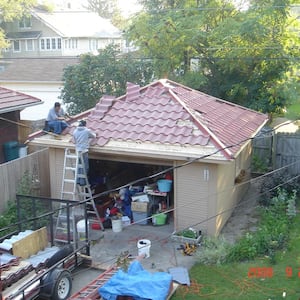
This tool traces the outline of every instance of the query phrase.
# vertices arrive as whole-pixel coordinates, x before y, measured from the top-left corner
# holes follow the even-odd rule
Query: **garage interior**
[[[100,217],[104,219],[104,225],[106,224],[105,219],[112,216],[116,211],[116,206],[122,213],[130,218],[132,222],[137,222],[142,225],[163,225],[163,223],[170,223],[173,214],[169,213],[164,214],[163,212],[173,207],[174,201],[173,190],[172,186],[173,180],[173,171],[167,171],[172,165],[161,165],[105,160],[93,159],[89,158],[89,180],[93,192],[94,198]],[[124,199],[122,200],[120,188],[127,185],[131,203],[131,216],[127,209],[121,206],[124,204]],[[158,224],[154,224],[156,219],[152,218],[145,220],[144,219],[160,213],[164,220],[158,220]],[[160,186],[166,182],[170,185],[166,188]],[[154,177],[153,175],[161,173],[164,173]],[[158,180],[160,184],[158,188]],[[106,227],[110,227],[109,223]]]

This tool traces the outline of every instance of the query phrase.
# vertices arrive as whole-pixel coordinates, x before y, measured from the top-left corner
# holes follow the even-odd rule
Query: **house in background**
[[[4,23],[3,28],[6,33],[6,38],[10,41],[11,46],[4,50],[2,54],[4,58],[28,57],[71,56],[76,56],[85,53],[97,53],[98,49],[102,49],[112,43],[118,45],[122,48],[123,41],[121,31],[111,24],[109,20],[101,17],[94,12],[82,11],[60,11],[48,12],[44,10],[34,9],[31,14],[18,21]]]
[[[63,71],[67,66],[79,63],[79,57],[50,57],[48,58],[28,58],[0,59],[0,68],[2,68],[2,72],[0,72],[0,86],[21,92],[43,100],[43,104],[35,107],[29,107],[21,111],[21,120],[36,121],[46,118],[49,110],[59,98],[63,84],[62,78],[63,74]]]
[[[45,102],[37,109],[29,108],[21,112],[21,119],[28,120],[37,120],[44,119],[48,112],[49,108],[53,106],[55,101],[60,101],[59,97],[63,86],[62,77],[65,67],[79,63],[79,55],[85,53],[98,53],[98,49],[102,49],[112,43],[119,45],[122,50],[123,41],[121,33],[117,28],[113,26],[109,20],[102,18],[95,13],[86,11],[76,11],[66,10],[53,12],[49,12],[39,9],[35,9],[27,16],[21,20],[2,24],[7,38],[10,42],[10,47],[2,51],[3,58],[0,61],[0,85],[12,89],[40,98]]]
[[[37,98],[21,93],[1,87],[0,88],[0,154],[0,163],[19,157],[19,144],[24,142],[26,139],[26,134],[28,126],[20,122],[20,112],[25,108],[42,104],[41,100]]]
[[[218,234],[232,213],[233,206],[241,200],[248,187],[247,181],[250,169],[251,157],[251,138],[257,134],[267,121],[267,116],[252,110],[216,98],[168,80],[160,80],[142,88],[133,84],[128,84],[126,95],[117,98],[104,96],[94,108],[77,116],[77,120],[84,118],[88,121],[86,126],[96,132],[97,137],[89,151],[91,177],[106,177],[106,189],[116,188],[139,178],[146,178],[150,181],[160,179],[146,177],[170,168],[173,181],[173,188],[170,198],[171,207],[174,207],[174,230],[180,230],[191,226],[210,234]],[[64,151],[66,147],[74,147],[71,137],[72,129],[69,133],[65,132],[60,140],[56,140],[51,136],[38,132],[29,137],[31,148],[48,147],[51,184],[51,197],[59,199],[62,182]],[[75,118],[73,125],[77,125]]]

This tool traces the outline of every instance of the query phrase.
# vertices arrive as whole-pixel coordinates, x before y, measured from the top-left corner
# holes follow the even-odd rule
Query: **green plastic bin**
[[[17,141],[10,141],[3,144],[5,159],[7,161],[13,160],[19,158],[19,145]]]

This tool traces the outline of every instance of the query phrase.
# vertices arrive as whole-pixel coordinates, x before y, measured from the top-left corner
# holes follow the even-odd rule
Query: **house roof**
[[[0,87],[0,114],[23,109],[30,106],[41,104],[43,103],[42,100],[22,93],[11,90],[6,88]]]
[[[11,58],[7,59],[1,58],[0,63],[5,69],[0,73],[0,81],[14,81],[25,82],[29,81],[42,82],[61,82],[64,70],[67,66],[72,65],[79,63],[79,57],[45,57],[41,58]]]
[[[94,152],[125,153],[138,153],[142,155],[158,155],[166,157],[181,157],[188,158],[206,156],[210,159],[226,160],[233,158],[248,140],[256,134],[268,120],[266,115],[205,94],[169,80],[163,79],[142,88],[132,83],[128,83],[126,95],[117,98],[109,96],[103,96],[94,108],[79,115],[75,119],[85,118],[87,122],[87,127],[97,133],[97,138],[93,141],[92,148]],[[70,138],[64,138],[63,144],[60,140],[58,147],[65,146],[70,142]],[[74,130],[76,123],[74,123],[72,128],[66,131],[71,134]],[[46,139],[41,137],[41,144],[47,144]],[[52,140],[51,145],[59,143]],[[39,137],[34,135],[29,138]]]
[[[188,146],[206,146],[212,144],[217,149],[228,148],[222,150],[224,156],[228,158],[234,155],[248,139],[252,137],[267,121],[267,116],[263,114],[208,95],[168,80],[160,80],[142,88],[133,84],[128,84],[126,96],[116,99],[112,97],[104,96],[89,114],[87,120],[87,126],[98,134],[96,144],[101,147],[107,144],[112,140],[119,141],[133,141],[139,143],[145,143],[166,144]]]
[[[10,32],[6,34],[6,38],[9,39],[38,39],[42,32],[40,31],[27,31],[25,32]]]
[[[63,37],[75,37],[98,38],[121,38],[121,34],[120,30],[113,26],[110,20],[102,18],[97,13],[86,11],[63,11],[47,12],[43,11],[35,10],[32,14],[39,19],[53,30]]]

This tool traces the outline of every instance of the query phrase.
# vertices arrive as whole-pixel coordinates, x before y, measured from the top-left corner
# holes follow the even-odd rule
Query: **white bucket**
[[[146,239],[142,239],[144,240],[138,240],[137,245],[138,250],[138,254],[139,256],[141,255],[145,255],[145,258],[149,258],[150,257],[150,253],[151,241]]]
[[[80,220],[77,224],[77,231],[79,240],[85,240],[86,238],[86,231],[85,220],[83,219],[84,220]],[[89,220],[87,221],[88,223],[88,227],[89,225]]]
[[[121,232],[122,230],[122,219],[112,219],[112,228],[113,232]]]

